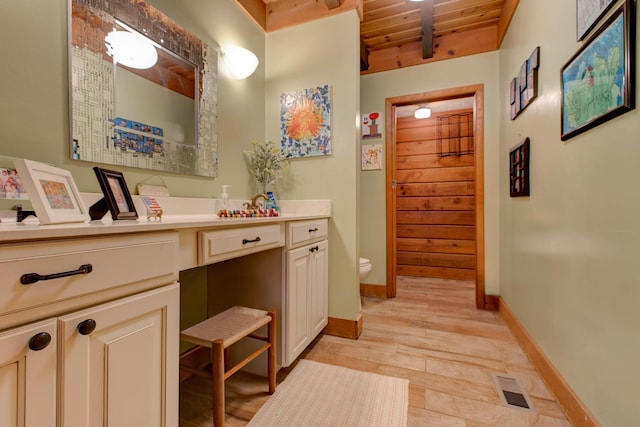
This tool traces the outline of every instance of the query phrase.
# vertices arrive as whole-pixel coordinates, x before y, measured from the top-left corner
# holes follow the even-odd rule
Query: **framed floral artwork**
[[[282,94],[280,99],[281,107],[281,145],[283,152],[287,154],[287,158],[298,158],[314,156],[323,156],[330,155],[332,150],[331,143],[331,104],[330,89],[327,85]]]

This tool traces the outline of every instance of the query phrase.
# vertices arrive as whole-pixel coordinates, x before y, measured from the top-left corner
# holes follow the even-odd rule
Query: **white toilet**
[[[366,258],[360,258],[359,261],[359,273],[360,281],[361,281],[366,277],[367,277],[370,272],[372,268],[372,266],[370,260]]]

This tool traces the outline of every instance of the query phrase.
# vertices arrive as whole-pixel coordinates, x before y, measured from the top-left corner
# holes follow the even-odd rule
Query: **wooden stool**
[[[276,315],[274,310],[266,311],[244,307],[236,306],[182,331],[181,339],[198,345],[193,351],[201,347],[210,348],[211,366],[211,371],[200,370],[184,366],[180,367],[199,376],[212,377],[213,405],[213,425],[217,427],[223,426],[225,415],[225,394],[224,381],[248,363],[266,350],[268,350],[268,382],[269,394],[274,394],[276,386]],[[234,366],[229,367],[228,347],[246,337],[262,340],[267,343]],[[255,331],[265,325],[268,325],[268,333],[266,337],[254,334]]]

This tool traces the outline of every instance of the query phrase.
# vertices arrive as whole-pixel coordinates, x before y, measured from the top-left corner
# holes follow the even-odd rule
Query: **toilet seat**
[[[370,272],[372,268],[372,266],[369,259],[360,257],[359,262],[359,272],[360,280],[363,280]]]

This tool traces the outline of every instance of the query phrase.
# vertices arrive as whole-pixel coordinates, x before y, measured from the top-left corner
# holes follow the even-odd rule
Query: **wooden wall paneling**
[[[460,182],[413,183],[403,184],[398,186],[398,192],[405,196],[470,196],[475,194],[475,185],[469,181],[458,181]]]
[[[400,237],[418,238],[437,239],[452,239],[475,240],[475,226],[445,225],[418,225],[412,224],[410,225],[397,225],[397,236]]]
[[[397,213],[397,224],[450,224],[473,225],[475,224],[475,212],[471,211],[457,211],[453,212],[443,211],[429,211],[425,212],[409,211],[403,211]]]
[[[448,126],[449,121],[441,123],[440,119],[458,115],[469,116],[473,111],[465,110],[434,114],[430,119],[420,120],[410,117],[404,117],[398,120],[396,138],[398,149],[395,163],[396,167],[395,176],[399,183],[396,193],[396,208],[397,212],[416,211],[419,217],[430,211],[444,211],[447,215],[453,212],[468,211],[475,212],[475,158],[473,154],[443,156],[438,152],[439,138],[473,138],[473,127]],[[475,278],[475,226],[473,222],[467,225],[448,224],[452,220],[442,217],[443,224],[396,224],[397,256],[397,273],[402,275],[471,280]]]

